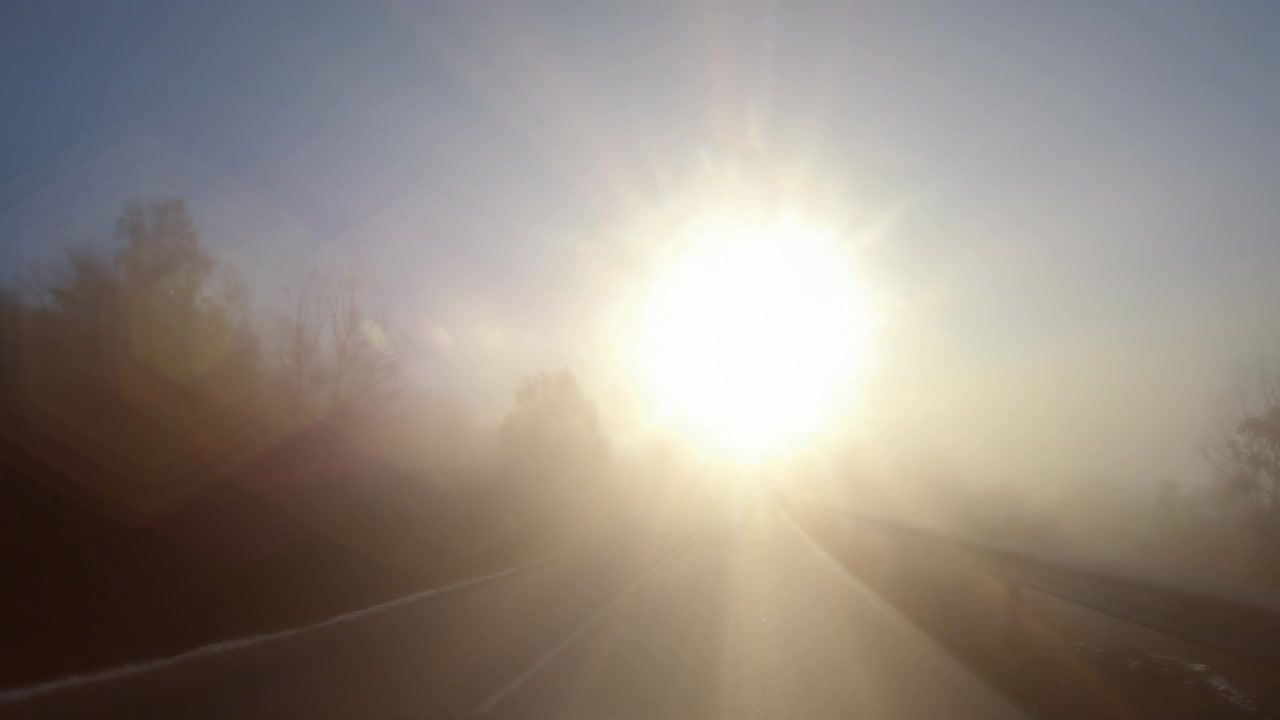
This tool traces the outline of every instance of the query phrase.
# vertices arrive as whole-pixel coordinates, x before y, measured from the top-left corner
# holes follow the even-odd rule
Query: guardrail
[[[1280,667],[1280,609],[1246,604],[1188,589],[1077,567],[908,526],[886,518],[838,511],[807,501],[788,499],[784,503],[798,503],[871,531],[900,544],[914,546],[924,551],[949,555],[958,561],[967,562],[1009,584],[1011,602],[1018,603],[1022,587],[1028,588],[1150,629],[1268,665]]]

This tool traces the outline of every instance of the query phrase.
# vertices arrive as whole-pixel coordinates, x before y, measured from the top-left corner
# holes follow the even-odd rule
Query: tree
[[[100,255],[83,249],[73,249],[66,252],[66,270],[45,294],[52,299],[48,306],[34,313],[32,319],[37,335],[33,339],[44,371],[64,374],[70,382],[82,390],[87,389],[85,384],[103,380],[116,365],[122,338],[120,327],[121,288],[113,266]]]
[[[572,374],[567,369],[556,372],[535,374],[522,380],[515,394],[515,406],[504,419],[499,432],[500,470],[505,477],[541,486],[579,484],[606,471],[608,462],[608,445],[599,426],[596,409],[583,393]]]
[[[400,367],[391,338],[385,313],[380,310],[367,311],[359,298],[357,284],[350,275],[330,287],[325,306],[332,351],[332,377],[329,390],[331,404],[335,407],[357,404],[376,392],[388,388],[397,377]]]
[[[246,326],[238,327],[230,316],[229,308],[209,291],[208,284],[215,264],[200,246],[199,238],[183,200],[167,199],[152,203],[128,202],[116,222],[116,236],[123,244],[116,256],[116,267],[126,315],[127,342],[133,358],[180,382],[193,383],[232,353],[247,332]]]
[[[206,285],[215,265],[202,248],[183,201],[172,198],[154,203],[128,202],[116,222],[116,238],[123,243],[113,258],[84,248],[67,251],[65,269],[51,280],[32,273],[27,294],[36,301],[30,313],[42,339],[51,344],[44,350],[86,370],[107,370],[126,358],[188,384],[226,358],[231,350],[252,345],[244,297],[219,299],[207,292]],[[241,304],[237,323],[228,299]]]
[[[1257,401],[1249,402],[1245,392],[1240,392],[1242,417],[1224,437],[1207,451],[1206,455],[1218,481],[1220,489],[1236,508],[1243,511],[1267,544],[1274,548],[1280,539],[1280,373],[1269,375],[1263,372]]]
[[[213,260],[200,248],[198,236],[183,199],[172,198],[148,204],[130,199],[116,222],[116,237],[125,244],[116,257],[126,287],[134,293],[161,292],[168,300],[185,307],[194,306],[213,268]]]
[[[116,223],[117,251],[70,250],[57,273],[30,276],[25,301],[13,296],[5,313],[5,380],[17,401],[9,404],[5,419],[20,443],[36,442],[43,461],[105,498],[114,498],[131,510],[180,496],[239,460],[264,436],[263,427],[274,422],[274,404],[263,399],[264,374],[249,316],[247,287],[228,274],[221,288],[213,287],[215,264],[202,248],[184,204],[178,199],[152,203],[128,202]],[[82,471],[86,465],[96,468],[91,478]],[[58,440],[40,446],[46,437]]]
[[[283,380],[300,406],[309,414],[328,413],[359,404],[396,386],[401,377],[400,344],[391,332],[385,314],[378,309],[370,310],[354,277],[349,274],[337,279],[311,272],[289,290],[290,304],[278,323],[278,361]]]

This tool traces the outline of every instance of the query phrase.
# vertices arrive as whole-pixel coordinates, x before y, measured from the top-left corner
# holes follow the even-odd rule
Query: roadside
[[[905,543],[869,528],[820,511],[792,505],[787,508],[801,527],[864,583],[1000,690],[1039,716],[1050,718],[1280,718],[1280,674],[1273,668],[1150,630],[1009,582],[971,563]]]
[[[652,571],[687,540],[691,528],[650,531],[641,517],[638,522],[616,524],[617,533],[550,562],[405,597],[307,626],[263,636],[242,638],[180,657],[128,668],[91,682],[68,681],[52,691],[0,704],[0,716],[41,718],[122,717],[246,718],[455,717],[464,715],[537,660],[561,638]]]

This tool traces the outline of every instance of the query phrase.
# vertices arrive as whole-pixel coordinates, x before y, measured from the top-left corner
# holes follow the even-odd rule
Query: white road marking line
[[[852,587],[856,592],[885,618],[894,634],[911,645],[938,671],[953,678],[966,696],[990,713],[988,717],[1027,718],[1026,714],[969,669],[958,659],[926,633],[912,623],[887,601],[866,585],[805,530],[789,513],[782,510],[790,525],[810,548]]]
[[[83,675],[74,675],[35,685],[0,691],[0,704],[10,704],[60,691],[134,676],[174,666],[199,658],[217,655],[305,634],[323,628],[346,623],[415,602],[497,580],[507,576],[523,572],[551,563],[563,556],[554,555],[528,564],[482,576],[465,579],[448,585],[419,592],[376,605],[338,615],[311,625],[205,645],[169,657],[126,665]]]
[[[633,592],[678,554],[690,545],[701,531],[692,534],[683,542],[650,567],[643,575],[610,599],[593,614],[571,631],[523,671],[475,707],[472,714],[481,715],[490,712],[508,696],[539,673],[543,669],[557,656],[569,647],[624,598]]]

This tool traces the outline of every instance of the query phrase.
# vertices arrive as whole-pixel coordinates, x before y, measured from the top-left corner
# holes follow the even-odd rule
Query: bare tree
[[[358,403],[364,400],[371,394],[387,387],[394,381],[399,371],[399,363],[388,327],[385,311],[379,308],[367,312],[362,305],[354,278],[348,276],[330,286],[326,304],[332,353],[331,403],[335,406]]]
[[[374,395],[393,387],[401,376],[399,344],[389,328],[385,313],[377,308],[369,310],[354,276],[346,275],[338,279],[311,272],[295,287],[289,290],[291,303],[280,323],[279,361],[284,376],[301,395],[304,402],[313,412],[327,412],[364,402]]]
[[[1257,392],[1247,392],[1242,383],[1237,383],[1241,419],[1214,444],[1206,450],[1205,455],[1219,483],[1219,488],[1227,500],[1247,515],[1267,542],[1280,540],[1280,372],[1260,370]]]
[[[323,327],[317,309],[318,299],[322,294],[322,279],[312,270],[296,286],[286,287],[286,293],[290,302],[286,312],[280,319],[278,329],[280,338],[278,360],[281,373],[294,395],[294,402],[304,406],[308,404],[315,388],[323,382],[320,373],[320,344]]]
[[[27,265],[26,269],[19,281],[18,291],[21,299],[32,304],[38,309],[46,312],[52,309],[53,301],[53,292],[54,282],[50,277],[45,265],[39,261],[33,261]]]

